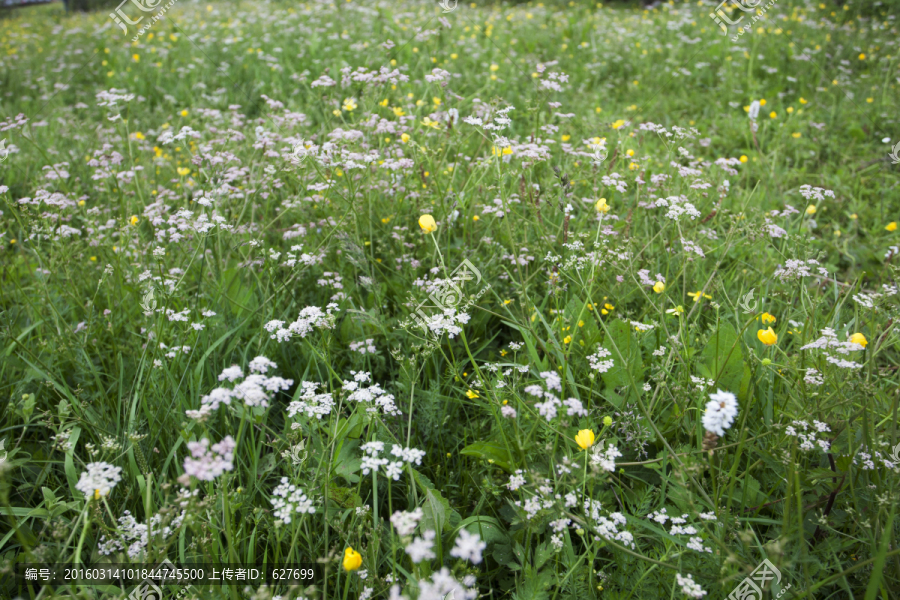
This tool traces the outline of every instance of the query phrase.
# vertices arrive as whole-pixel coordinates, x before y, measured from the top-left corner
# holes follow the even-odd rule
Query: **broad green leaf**
[[[716,381],[717,388],[734,393],[740,391],[744,370],[742,349],[736,330],[729,322],[720,322],[718,329],[710,339],[700,356],[700,362],[708,368],[712,378]]]
[[[498,466],[510,473],[513,471],[511,458],[505,447],[495,442],[476,442],[465,447],[459,454],[476,457],[484,460],[491,461]]]
[[[447,502],[436,489],[428,489],[425,494],[425,498],[423,506],[423,511],[424,515],[420,523],[420,531],[434,530],[437,534],[437,538],[440,539],[447,520],[447,509],[449,506]]]
[[[259,462],[258,469],[257,471],[258,475],[263,475],[274,469],[276,465],[275,453],[271,453],[264,456]]]
[[[471,533],[479,534],[481,540],[490,544],[508,542],[508,537],[500,523],[492,517],[480,515],[475,515],[464,520],[459,524],[458,529],[465,529]]]
[[[601,376],[607,387],[612,389],[630,386],[629,370],[636,384],[640,384],[642,380],[643,368],[639,345],[633,334],[632,327],[623,321],[617,320],[607,326],[609,334],[601,345],[612,353],[608,358],[614,360],[614,366]]]
[[[537,549],[534,554],[534,568],[539,570],[555,553],[554,549],[547,542],[543,542]]]

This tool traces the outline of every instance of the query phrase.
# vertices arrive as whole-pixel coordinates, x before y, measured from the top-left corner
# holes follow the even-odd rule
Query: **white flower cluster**
[[[315,514],[315,509],[313,503],[305,494],[303,490],[290,483],[287,477],[281,477],[281,483],[273,491],[273,497],[270,501],[273,505],[275,517],[287,524],[291,522],[293,513],[310,514]]]
[[[823,439],[816,439],[816,434],[831,431],[828,425],[816,420],[813,421],[813,430],[806,433],[810,428],[809,424],[804,421],[793,420],[791,426],[786,427],[785,432],[788,436],[797,437],[801,440],[800,449],[804,451],[811,451],[818,445],[823,452],[828,452],[830,448],[830,442]]]
[[[230,405],[232,399],[237,399],[243,402],[247,407],[268,407],[273,394],[290,388],[293,384],[293,380],[287,380],[277,376],[269,377],[263,374],[272,368],[278,368],[275,363],[263,356],[258,356],[249,363],[251,374],[231,389],[220,387],[216,388],[201,398],[201,408],[197,410],[187,410],[186,415],[190,418],[200,420],[204,419],[222,404]],[[239,366],[234,365],[223,370],[218,379],[224,381],[234,382],[244,377],[243,372]]]
[[[549,523],[550,526],[554,533],[551,537],[551,543],[557,550],[561,550],[563,548],[564,544],[562,532],[573,522],[568,518],[560,518]]]
[[[442,567],[439,571],[432,574],[430,580],[418,580],[418,588],[419,592],[417,597],[421,600],[441,600],[445,599],[462,600],[475,600],[479,595],[476,585],[476,579],[474,575],[466,575],[460,582],[455,579],[447,567]],[[395,586],[391,588],[391,600],[400,600],[399,587]],[[393,588],[398,588],[396,595]]]
[[[525,485],[526,481],[523,475],[523,469],[518,469],[514,474],[510,476],[510,479],[506,486],[509,490],[514,491]]]
[[[317,307],[306,307],[300,311],[298,319],[284,328],[284,321],[276,320],[269,321],[264,327],[271,335],[271,339],[275,339],[279,342],[283,342],[298,334],[302,338],[306,337],[314,328],[325,329],[334,329],[336,316],[331,312],[338,309],[337,304],[331,303],[326,306],[326,312]]]
[[[400,537],[404,537],[411,536],[424,514],[421,507],[417,507],[414,511],[409,512],[401,511],[396,511],[389,519]]]
[[[383,466],[386,476],[394,480],[398,480],[406,463],[420,465],[426,453],[418,449],[392,445],[391,454],[400,460],[391,460],[387,458],[380,458],[380,454],[384,451],[384,442],[378,441],[372,441],[362,445],[361,449],[365,455],[362,459],[361,468],[364,475],[375,473]]]
[[[354,381],[344,381],[342,389],[349,392],[348,401],[363,402],[370,404],[365,411],[372,413],[375,412],[380,408],[384,414],[396,416],[401,414],[394,401],[394,394],[389,394],[378,384],[373,384],[363,388],[361,384],[371,383],[371,374],[367,372],[362,372],[350,371],[354,376]]]
[[[451,340],[463,331],[457,323],[462,324],[466,324],[470,319],[470,315],[463,312],[458,313],[454,308],[446,308],[440,313],[428,316],[420,322],[438,338],[446,332]]]
[[[667,197],[664,199],[657,199],[654,204],[657,207],[663,207],[667,208],[666,217],[676,221],[680,220],[682,216],[687,215],[692,220],[699,218],[701,214],[697,208],[689,201],[685,195]]]
[[[663,508],[650,514],[646,517],[660,524],[665,524],[667,520],[671,522],[671,527],[669,533],[672,535],[687,535],[692,536],[686,544],[687,547],[701,553],[712,553],[712,548],[703,546],[703,538],[697,535],[698,529],[692,525],[685,525],[688,519],[688,515],[684,514],[680,517],[671,517],[665,513],[667,509]],[[697,516],[703,520],[716,520],[715,513],[701,513]]]
[[[847,355],[851,352],[861,351],[864,350],[864,346],[848,340],[843,342],[838,340],[836,332],[831,328],[826,328],[821,330],[822,336],[816,340],[802,347],[801,350],[807,350],[816,349],[836,352],[843,355]],[[837,357],[825,352],[824,354],[826,361],[841,368],[858,369],[862,367],[862,364]]]
[[[480,536],[461,528],[456,539],[454,547],[450,550],[450,555],[454,557],[469,561],[474,564],[480,564],[482,561],[482,553],[487,547],[486,542],[481,541]]]
[[[127,509],[118,520],[114,538],[110,539],[104,534],[98,543],[98,552],[102,555],[107,555],[126,549],[129,558],[134,559],[141,557],[149,541],[150,536],[158,537],[164,541],[168,538],[182,525],[186,512],[182,511],[180,515],[173,519],[170,524],[163,527],[159,526],[162,521],[162,515],[158,514],[152,516],[148,525],[138,522]]]
[[[525,511],[527,520],[534,519],[537,514],[543,509],[549,509],[555,506],[554,500],[547,498],[542,499],[538,496],[533,496],[526,499],[524,502],[520,501],[515,501],[512,503]]]
[[[775,271],[774,275],[784,282],[812,275],[811,269],[814,268],[823,276],[828,276],[827,270],[820,266],[819,262],[813,259],[806,260],[788,259],[783,267],[781,267]]]
[[[299,413],[304,413],[307,418],[317,417],[320,421],[322,417],[330,414],[335,404],[333,399],[331,393],[316,393],[316,390],[320,384],[313,382],[302,382],[301,385],[303,391],[298,400],[294,400],[288,405],[287,410],[288,416],[293,418]]]
[[[815,370],[817,369],[809,368],[804,376],[804,380],[807,384],[815,386],[820,386],[824,384],[824,379],[819,371]]]
[[[808,200],[819,201],[824,201],[825,197],[829,197],[833,199],[835,197],[833,191],[811,186],[807,184],[800,186],[799,193]]]
[[[604,374],[614,366],[614,361],[607,357],[611,356],[611,351],[600,346],[594,354],[587,357],[588,360],[592,369]]]
[[[630,321],[630,324],[634,327],[636,331],[642,332],[646,332],[652,330],[655,326],[655,324],[645,324],[641,322],[635,321]]]
[[[436,558],[433,548],[436,535],[435,530],[426,530],[421,537],[416,537],[405,547],[405,551],[410,557],[413,563],[417,564],[425,560],[431,560]]]
[[[236,443],[232,436],[228,436],[210,448],[210,439],[204,438],[197,442],[188,442],[187,447],[191,455],[186,458],[183,465],[186,476],[192,476],[203,481],[211,481],[225,472],[233,470],[233,452],[236,447]]]
[[[465,123],[476,126],[481,126],[485,129],[490,130],[502,130],[511,123],[511,119],[507,116],[510,111],[514,110],[514,106],[507,106],[507,107],[498,111],[494,117],[492,123],[485,124],[481,118],[472,116],[467,117],[463,119]]]
[[[702,423],[706,431],[712,432],[719,436],[723,436],[726,430],[730,428],[738,412],[738,403],[735,395],[729,392],[724,392],[719,390],[714,394],[710,394],[710,401],[706,404],[705,412],[702,418]]]
[[[706,389],[715,385],[715,380],[709,379],[705,379],[701,377],[696,377],[692,375],[690,377],[693,384],[695,384],[698,391],[703,391]]]
[[[610,445],[604,449],[601,449],[600,446],[595,446],[591,454],[591,463],[599,465],[604,470],[608,472],[615,472],[615,458],[623,456],[616,446]]]
[[[625,546],[634,549],[635,547],[633,535],[629,532],[625,530],[619,531],[618,526],[624,526],[627,521],[623,514],[617,512],[609,514],[609,518],[601,516],[595,519],[596,524],[595,529],[603,539],[617,541],[621,543]],[[595,537],[596,542],[601,539]]]
[[[105,462],[94,462],[86,465],[87,470],[81,473],[80,478],[75,488],[85,494],[85,498],[90,498],[96,496],[104,497],[108,495],[111,490],[121,479],[121,473],[122,469]]]
[[[863,470],[874,470],[876,467],[876,461],[880,462],[882,466],[893,470],[900,467],[900,463],[895,462],[892,457],[883,455],[880,451],[876,450],[868,452],[868,448],[863,447],[853,458],[853,463],[861,465]]]
[[[689,574],[685,577],[680,574],[676,574],[676,582],[682,589],[682,593],[692,598],[701,598],[707,594],[693,579],[691,574]]]
[[[349,345],[350,350],[357,352],[364,355],[368,353],[373,355],[376,351],[376,348],[373,343],[374,340],[370,338],[360,342],[351,342]]]
[[[551,390],[562,391],[560,376],[556,372],[540,372],[546,390],[536,383],[525,387],[524,391],[530,395],[539,398],[543,398],[545,402],[537,402],[534,406],[545,419],[549,422],[557,417],[559,407],[566,405],[568,416],[587,416],[587,412],[584,408],[582,402],[576,398],[569,398],[562,402]]]

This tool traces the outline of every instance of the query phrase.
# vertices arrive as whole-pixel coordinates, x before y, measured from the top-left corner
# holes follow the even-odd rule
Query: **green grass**
[[[314,563],[314,586],[167,586],[182,598],[391,598],[393,584],[410,600],[465,596],[520,600],[685,598],[679,578],[690,575],[710,598],[725,598],[766,558],[782,575],[764,593],[774,598],[900,598],[897,504],[898,305],[896,263],[899,167],[888,155],[898,140],[898,36],[895,4],[779,2],[734,42],[708,16],[714,7],[672,2],[650,9],[582,3],[461,4],[446,15],[431,2],[177,3],[134,44],[105,13],[66,15],[59,4],[18,9],[0,23],[0,137],[10,152],[0,165],[0,458],[0,598],[125,598],[134,586],[30,586],[10,575],[15,563]],[[412,316],[437,316],[428,283],[445,279],[466,259],[472,279],[456,281],[467,317],[428,336]],[[234,389],[260,355],[277,364],[265,373],[273,390],[250,389],[200,417],[190,416],[216,388]],[[422,450],[395,473],[366,473],[367,442],[384,441],[387,460],[392,445]],[[192,476],[191,453],[231,437],[236,447],[210,481]],[[704,411],[718,389],[736,396],[735,422],[717,435],[705,431]],[[302,490],[314,511],[283,520],[272,501],[282,478]],[[96,494],[80,483],[91,462],[121,468],[120,481]],[[486,542],[481,562],[453,556],[464,529]],[[391,515],[422,509],[415,531],[400,532]],[[346,548],[358,550],[366,577],[342,567]],[[371,373],[370,401],[351,389],[355,373]],[[120,522],[126,511],[151,531],[137,547],[134,526]],[[493,123],[510,106],[502,131],[463,121],[471,116]],[[578,447],[574,436],[587,428],[596,436],[590,453]],[[410,542],[429,546],[433,555],[413,563]],[[300,313],[311,323],[277,340]],[[778,341],[766,346],[758,334],[771,326]],[[430,233],[418,224],[424,213],[438,222]],[[760,102],[756,132],[746,110]],[[236,364],[242,377],[219,377]]]

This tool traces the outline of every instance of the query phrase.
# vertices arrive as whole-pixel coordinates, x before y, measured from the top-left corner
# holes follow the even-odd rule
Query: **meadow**
[[[142,14],[134,2],[86,13],[66,13],[60,3],[14,9],[0,21],[0,598],[475,600],[900,598],[898,268],[900,249],[900,54],[896,2],[749,0],[718,9],[712,1],[663,3],[344,1],[145,2]],[[84,575],[50,584],[24,574],[27,564],[79,569],[126,564],[284,567],[277,580],[97,582]]]

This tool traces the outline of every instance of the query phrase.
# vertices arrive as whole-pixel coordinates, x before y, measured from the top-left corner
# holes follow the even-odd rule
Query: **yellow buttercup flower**
[[[467,391],[466,395],[469,399],[473,399],[478,398],[480,397],[478,393],[470,389],[470,390]]]
[[[659,294],[665,291],[665,285],[662,281],[658,281],[654,284],[653,289],[653,291]]]
[[[858,332],[849,337],[849,341],[853,343],[861,345],[865,348],[867,346],[868,342],[864,334]]]
[[[685,312],[685,310],[683,306],[679,305],[671,309],[667,309],[666,312],[668,314],[679,316]]]
[[[575,441],[581,449],[586,450],[590,447],[595,443],[595,435],[593,431],[589,429],[580,430],[575,437]]]
[[[768,325],[776,322],[776,317],[766,312],[761,315],[761,319],[763,323],[764,324]]]
[[[362,564],[362,556],[351,547],[346,547],[343,562],[343,568],[347,571],[354,571],[359,569]]]
[[[777,342],[777,335],[770,326],[767,330],[758,330],[757,335],[758,339],[764,344],[768,346],[773,345]]]
[[[694,293],[688,293],[687,295],[692,297],[694,298],[694,302],[700,302],[702,298],[712,299],[711,298],[711,296],[707,294],[703,294],[702,291],[698,291]]]
[[[418,223],[421,228],[426,232],[434,232],[437,228],[436,223],[431,214],[425,214],[419,217]]]
[[[817,211],[816,206],[811,204],[807,207],[806,211],[805,211],[807,215],[814,215]]]
[[[342,109],[349,112],[354,110],[358,106],[355,100],[351,98],[346,98],[342,105]]]
[[[890,222],[885,228],[888,232],[892,232],[896,230],[898,225],[897,226],[897,222]]]
[[[598,212],[607,213],[610,209],[609,205],[607,204],[607,200],[604,198],[600,198],[597,202],[595,206]]]
[[[133,226],[137,224],[139,222],[139,218],[135,215],[133,215],[130,220],[130,224]]]

